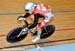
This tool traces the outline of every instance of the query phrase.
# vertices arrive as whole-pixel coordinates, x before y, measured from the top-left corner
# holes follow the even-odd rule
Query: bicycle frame
[[[27,33],[27,29],[26,31],[23,30],[27,27],[28,27],[29,24],[28,23],[25,19],[24,21],[25,25],[23,25],[23,28],[17,37],[21,37],[19,36]]]

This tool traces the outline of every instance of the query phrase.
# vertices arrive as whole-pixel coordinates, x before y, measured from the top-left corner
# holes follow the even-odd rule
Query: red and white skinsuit
[[[45,16],[45,17],[44,21],[43,21],[37,25],[37,26],[41,28],[47,24],[51,18],[52,16],[53,18],[53,15],[50,8],[46,5],[42,4],[38,4],[36,8],[34,8],[34,14],[37,14],[38,13]]]

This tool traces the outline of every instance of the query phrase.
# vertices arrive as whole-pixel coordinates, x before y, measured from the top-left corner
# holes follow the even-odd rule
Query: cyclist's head
[[[27,2],[24,7],[25,9],[25,11],[33,11],[34,9],[37,5],[36,3],[32,2]]]

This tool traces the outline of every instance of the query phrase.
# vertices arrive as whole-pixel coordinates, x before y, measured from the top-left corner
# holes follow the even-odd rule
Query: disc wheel
[[[47,38],[53,34],[55,30],[55,26],[53,25],[49,25],[44,27],[43,26],[41,37],[41,39]]]
[[[27,33],[19,36],[20,37],[17,37],[21,31],[22,29],[22,27],[17,27],[19,28],[16,28],[10,31],[7,35],[6,40],[11,43],[13,43],[23,40],[27,35]]]

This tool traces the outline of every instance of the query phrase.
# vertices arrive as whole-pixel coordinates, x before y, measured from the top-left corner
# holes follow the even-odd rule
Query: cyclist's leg
[[[41,28],[39,27],[37,27],[37,34],[36,38],[31,41],[34,42],[35,42],[39,40],[40,38],[41,32]]]
[[[36,38],[31,41],[35,42],[37,41],[40,40],[41,32],[43,31],[41,31],[43,26],[45,25],[44,22],[42,22],[38,24],[37,27],[37,32],[38,30]]]
[[[43,26],[42,23],[44,19],[44,17],[43,19],[42,17],[38,19],[37,30],[37,34],[36,38],[31,41],[35,42],[38,41],[40,38],[42,26]]]
[[[53,13],[51,12],[49,12],[45,14],[45,20],[44,21],[47,26],[53,19]]]

